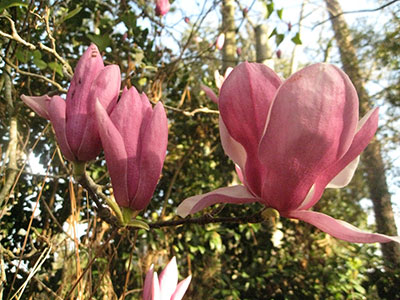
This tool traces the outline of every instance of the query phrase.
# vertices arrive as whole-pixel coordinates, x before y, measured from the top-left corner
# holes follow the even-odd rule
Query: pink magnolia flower
[[[102,58],[96,46],[93,43],[84,53],[77,65],[65,100],[59,96],[48,97],[47,95],[37,97],[22,95],[21,99],[40,116],[50,120],[54,128],[57,140],[63,154],[69,161],[88,161],[93,159],[98,155],[101,150],[101,143],[97,128],[97,124],[94,118],[94,105],[97,98],[109,114],[117,102],[120,86],[120,71],[118,65],[111,65],[104,67]]]
[[[193,196],[183,201],[178,208],[178,214],[184,217],[213,204],[222,202],[239,204],[254,202],[258,202],[275,209],[284,217],[302,220],[337,238],[347,241],[359,243],[400,241],[400,237],[392,237],[381,234],[364,232],[345,222],[321,213],[309,210],[320,200],[325,188],[338,188],[347,185],[351,179],[357,166],[360,154],[374,136],[378,121],[378,109],[373,109],[358,121],[358,99],[356,91],[347,75],[335,66],[327,64],[314,64],[299,71],[283,82],[273,71],[264,65],[252,63],[243,63],[234,69],[224,82],[218,99],[220,114],[220,132],[222,145],[226,153],[237,164],[237,171],[243,185],[224,187],[203,195]]]
[[[226,34],[222,33],[217,37],[216,43],[216,47],[219,51],[220,50],[223,48],[225,40],[225,35]]]
[[[145,93],[139,94],[133,86],[129,90],[125,88],[119,101],[115,108],[109,116],[101,104],[97,101],[95,109],[101,139],[116,201],[122,207],[128,207],[134,210],[144,209],[148,204],[153,194],[160,176],[166,153],[168,134],[168,125],[165,111],[161,101],[153,109]]]
[[[156,3],[156,15],[160,16],[164,16],[170,9],[170,4],[168,0],[157,0]]]
[[[143,300],[181,300],[183,297],[189,285],[191,280],[191,276],[189,276],[178,284],[178,273],[176,261],[174,256],[162,272],[159,279],[156,272],[154,272],[154,266],[152,265],[146,275],[143,292]]]

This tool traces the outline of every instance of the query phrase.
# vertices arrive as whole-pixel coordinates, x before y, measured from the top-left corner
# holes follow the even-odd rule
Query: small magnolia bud
[[[276,52],[277,58],[280,59],[281,57],[281,55],[282,53],[280,49],[279,48]]]
[[[185,23],[187,23],[187,25],[190,21],[191,20],[187,17],[184,18]]]

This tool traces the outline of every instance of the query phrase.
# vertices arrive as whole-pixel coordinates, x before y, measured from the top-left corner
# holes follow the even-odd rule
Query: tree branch
[[[249,216],[237,217],[214,217],[209,214],[207,214],[201,217],[195,218],[188,218],[169,221],[165,221],[152,223],[148,224],[150,228],[157,228],[175,226],[193,224],[199,224],[201,225],[213,223],[236,223],[240,224],[251,223],[260,223],[264,221],[264,219],[262,215],[262,211]]]

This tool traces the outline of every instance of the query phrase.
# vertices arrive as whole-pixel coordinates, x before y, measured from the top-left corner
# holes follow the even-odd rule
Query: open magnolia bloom
[[[151,199],[160,176],[166,154],[168,138],[168,124],[166,114],[162,103],[158,102],[153,109],[145,93],[139,94],[133,86],[129,90],[125,88],[119,101],[115,108],[109,116],[100,102],[96,102],[96,115],[101,139],[116,201],[119,206],[129,208],[137,211],[145,208]]]
[[[101,143],[94,114],[95,102],[97,98],[109,114],[112,110],[117,102],[121,83],[119,66],[115,65],[104,66],[102,58],[96,46],[93,43],[84,53],[77,65],[65,100],[59,96],[48,97],[47,95],[41,96],[30,96],[22,95],[21,99],[40,116],[51,121],[55,132],[58,143],[63,154],[69,161],[88,161],[94,159],[101,152]]]
[[[232,203],[237,204],[259,202],[278,211],[284,217],[302,220],[337,238],[347,241],[359,243],[400,241],[400,237],[392,237],[381,234],[364,232],[345,222],[309,209],[320,200],[325,188],[338,188],[346,186],[350,182],[358,163],[360,154],[374,136],[378,121],[378,109],[369,111],[359,122],[357,93],[348,76],[335,66],[327,64],[314,64],[295,73],[284,82],[270,69],[264,65],[245,62],[236,67],[223,83],[218,101],[220,113],[220,132],[222,145],[227,155],[235,162],[238,175],[243,184],[221,188],[203,195],[194,196],[184,200],[178,208],[178,214],[184,217],[216,203]]]
[[[143,300],[181,300],[183,297],[189,285],[191,280],[191,276],[189,276],[185,279],[178,283],[178,271],[175,257],[173,257],[166,267],[161,273],[159,279],[156,272],[154,272],[154,266],[152,265],[146,275],[143,292]]]

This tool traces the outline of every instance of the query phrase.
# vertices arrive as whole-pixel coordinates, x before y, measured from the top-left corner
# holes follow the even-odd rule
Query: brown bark
[[[379,141],[374,139],[366,149],[361,158],[367,174],[367,181],[376,219],[377,231],[384,234],[391,235],[397,235],[397,230],[394,217],[391,200],[391,196],[388,189],[385,171],[385,167],[381,152],[381,145]],[[370,109],[370,100],[364,84],[356,54],[355,48],[352,42],[347,24],[343,16],[341,8],[337,0],[325,0],[340,53],[340,55],[344,70],[350,77],[357,90],[360,102],[360,110],[362,116]],[[390,263],[395,265],[400,263],[400,246],[396,243],[392,242],[390,243],[382,244],[382,253],[384,258]]]
[[[255,30],[256,46],[256,60],[258,63],[262,63],[272,68],[274,63],[272,59],[272,53],[271,48],[269,44],[269,40],[268,29],[267,25],[263,24],[256,26]]]
[[[5,163],[8,159],[7,165],[7,169],[8,168],[6,177],[5,182],[0,191],[0,208],[7,202],[10,195],[11,190],[14,184],[16,177],[18,173],[17,164],[17,153],[18,137],[17,118],[14,114],[14,106],[12,92],[12,80],[9,75],[10,71],[10,67],[5,66],[6,72],[4,72],[4,96],[7,102],[7,105],[10,117],[9,138],[9,142],[7,150],[7,154],[4,160]]]
[[[223,74],[228,67],[235,67],[237,63],[236,54],[236,30],[234,17],[235,9],[234,4],[234,0],[222,0],[222,14],[223,20],[222,27],[222,31],[225,35],[225,42],[223,48]]]

